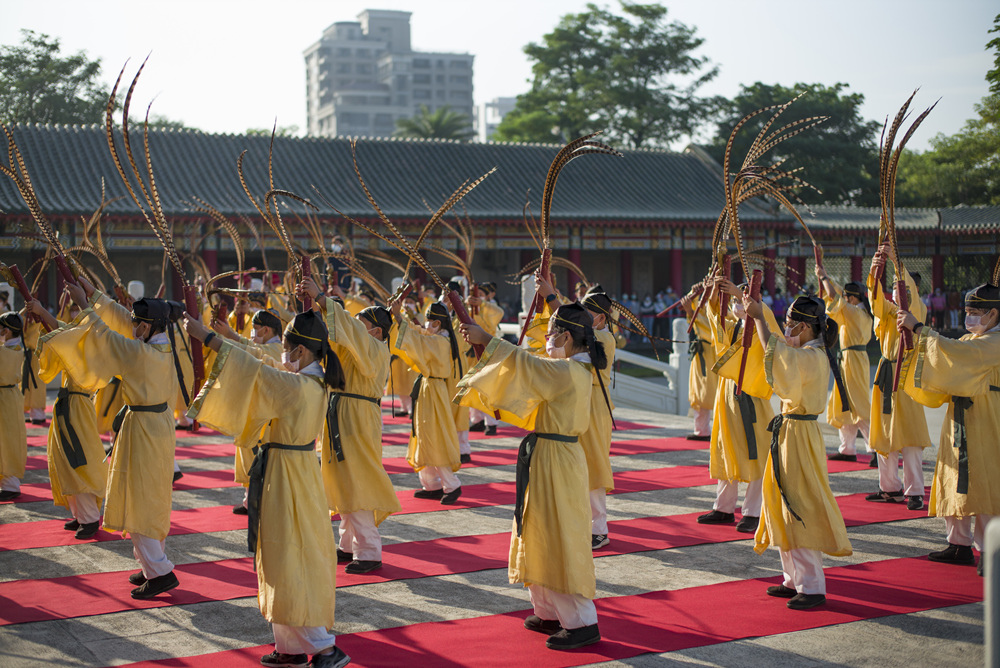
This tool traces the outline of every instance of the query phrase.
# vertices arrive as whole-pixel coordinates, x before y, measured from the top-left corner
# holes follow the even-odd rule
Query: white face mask
[[[287,351],[283,351],[281,355],[281,360],[287,371],[297,373],[299,369],[299,360],[291,361],[291,352]]]
[[[800,338],[799,336],[792,336],[793,327],[785,327],[784,332],[786,344],[792,347],[798,347]]]
[[[558,338],[558,336],[554,336],[546,340],[546,346],[545,344],[546,353],[550,358],[557,359],[563,359],[567,357],[565,346],[557,347],[553,344],[554,339]]]
[[[986,328],[982,323],[982,316],[974,315],[965,315],[965,328],[970,332],[974,334],[981,334],[985,332]]]
[[[746,315],[745,307],[742,303],[737,301],[733,305],[733,311],[735,316],[740,319],[745,319]]]

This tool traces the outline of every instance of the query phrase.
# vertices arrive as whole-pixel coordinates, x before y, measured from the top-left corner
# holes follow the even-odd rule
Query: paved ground
[[[259,614],[254,596],[241,598],[0,626],[0,667],[17,668],[41,665],[78,666],[118,665],[143,660],[191,656],[271,643],[271,630]],[[612,666],[694,665],[699,666],[893,666],[982,665],[983,604],[974,603],[735,641],[593,665]],[[507,583],[505,568],[358,585],[337,590],[337,634],[351,634],[438,620],[456,620],[527,609],[526,591]],[[780,574],[777,551],[757,556],[745,540],[601,557],[596,562],[599,598],[676,590]],[[4,597],[3,583],[135,569],[129,541],[110,541],[0,552],[0,607],[19,604]],[[910,519],[848,529],[854,550],[852,557],[825,560],[827,567],[920,556],[943,545],[943,521],[914,512]],[[398,515],[381,525],[386,544],[510,531],[511,504]],[[623,493],[608,498],[611,521],[692,513],[709,509],[715,492],[712,485]],[[245,557],[245,529],[168,537],[167,552],[177,565]],[[691,419],[618,409],[615,417],[650,426],[616,433],[615,440],[650,439],[687,434]],[[639,471],[670,466],[708,466],[706,449],[615,457],[615,472]],[[68,516],[66,512],[46,501],[0,505],[0,524],[22,523],[28,533],[32,522]],[[205,508],[236,503],[243,489],[228,487],[174,492],[174,509]],[[875,472],[869,469],[831,474],[831,485],[837,496],[871,491],[877,486]],[[464,485],[513,481],[513,466],[477,466],[460,471]],[[232,469],[231,456],[181,460],[185,472]],[[473,441],[476,451],[517,446],[517,437]],[[418,487],[415,473],[392,475],[397,491]],[[179,444],[226,442],[223,437],[196,435],[180,439]],[[931,432],[935,442],[940,429],[941,411],[928,412]],[[26,482],[47,482],[45,469],[29,471]],[[385,458],[404,456],[405,446],[386,445]],[[930,483],[934,451],[925,453],[925,480]],[[751,610],[719,610],[722,615],[755,615]],[[387,426],[386,433],[405,433],[404,423]],[[461,649],[456,647],[451,665],[463,665]],[[369,665],[373,657],[355,656],[356,665]],[[29,455],[43,454],[43,448],[31,447]],[[831,450],[834,443],[832,431],[826,435]],[[775,602],[762,596],[761,606]]]

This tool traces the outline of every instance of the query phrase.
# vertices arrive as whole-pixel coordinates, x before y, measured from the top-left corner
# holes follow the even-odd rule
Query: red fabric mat
[[[136,602],[129,597],[128,572],[99,573],[40,580],[22,580],[0,583],[0,625],[102,614],[137,608],[159,607],[213,600],[227,600],[255,594],[256,585],[251,558],[192,564],[177,567],[181,587],[152,601]],[[374,573],[354,576],[338,571],[338,587],[390,580],[402,580],[505,567],[511,534],[500,533],[409,542],[385,546],[383,551],[384,568]],[[676,516],[644,518],[610,523],[611,544],[594,555],[599,557],[712,543],[751,540],[749,535],[736,532],[734,526],[702,525],[696,522],[697,513]],[[908,512],[903,504],[880,504],[863,502],[863,494],[837,498],[849,526],[925,517],[923,513]],[[189,583],[185,574],[190,572],[200,577]],[[34,606],[31,601],[46,601]]]
[[[227,470],[207,471],[187,471],[182,478],[173,484],[174,491],[183,491],[231,487],[239,485],[234,480],[232,468]],[[13,500],[1,503],[25,503],[52,500],[50,483],[33,483],[21,485],[21,495]]]
[[[180,460],[191,459],[229,457],[234,457],[234,447],[231,442],[218,444],[211,443],[183,444],[179,442],[175,451],[176,459]],[[47,455],[41,454],[39,455],[30,455],[27,459],[27,470],[33,470],[47,469]],[[190,436],[185,440],[190,440]]]
[[[753,638],[982,601],[982,582],[973,569],[934,563],[920,557],[827,568],[828,604],[809,611],[788,611],[783,599],[768,598],[763,590],[777,578],[737,581],[699,587],[596,600],[602,642],[569,653],[546,650],[543,635],[523,630],[522,622],[530,610],[465,619],[426,623],[338,636],[338,645],[352,657],[352,665],[370,667],[414,665],[496,667],[499,655],[507,665],[558,668],[629,658],[643,654],[668,652]],[[214,668],[221,665],[250,665],[273,648],[272,644],[192,657],[134,663],[129,666],[171,666],[191,668]],[[727,610],[746,610],[749,614],[727,614]]]

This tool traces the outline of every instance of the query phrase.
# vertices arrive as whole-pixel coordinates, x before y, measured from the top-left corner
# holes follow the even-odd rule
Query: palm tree
[[[468,117],[464,114],[454,111],[447,104],[431,113],[426,105],[421,105],[420,112],[414,117],[407,119],[401,119],[396,121],[397,130],[394,136],[406,138],[469,140],[475,136]]]

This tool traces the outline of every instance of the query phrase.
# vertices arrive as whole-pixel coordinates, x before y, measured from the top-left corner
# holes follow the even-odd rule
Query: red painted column
[[[683,273],[683,251],[679,248],[672,248],[670,252],[671,272],[670,270],[671,282],[671,287],[679,294],[686,294],[688,286],[684,284]]]
[[[621,292],[632,292],[632,269],[631,264],[632,260],[631,255],[631,251],[627,250],[621,250],[619,256],[620,256],[621,278]]]
[[[939,288],[944,289],[944,257],[940,252],[932,256],[932,283],[931,290]]]
[[[218,270],[218,251],[215,249],[207,249],[203,251],[203,258],[209,271],[213,276],[219,273]]]
[[[565,294],[569,295],[574,294],[575,284],[583,279],[579,276],[574,271],[567,269],[567,280]],[[567,255],[569,260],[578,266],[580,266],[582,259],[581,248],[569,248]]]
[[[765,262],[763,269],[763,279],[764,287],[772,296],[776,287],[776,274],[773,262]],[[776,249],[772,247],[764,249],[764,256],[772,261],[776,258]]]
[[[851,256],[851,280],[857,282],[864,282],[864,271],[863,266],[864,258],[859,256]]]

